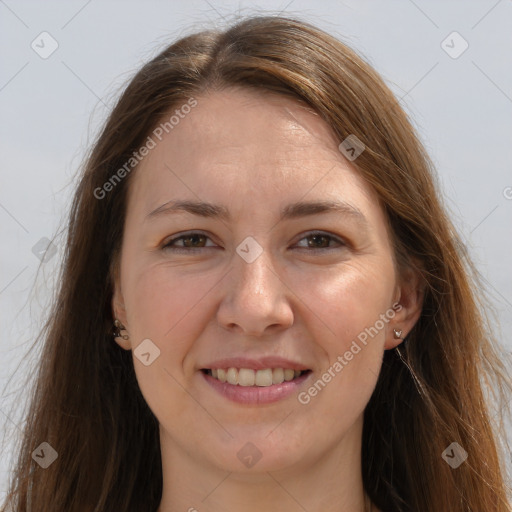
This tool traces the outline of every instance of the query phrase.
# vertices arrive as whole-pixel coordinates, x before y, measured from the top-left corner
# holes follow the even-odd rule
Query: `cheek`
[[[391,307],[394,288],[394,273],[392,261],[387,259],[368,258],[367,260],[344,264],[335,269],[325,269],[308,274],[298,272],[288,276],[294,292],[306,306],[303,310],[308,319],[309,326],[316,326],[316,340],[330,356],[334,352],[345,351],[352,341],[376,323]],[[381,321],[377,325],[380,334],[373,337],[382,341],[386,330]]]
[[[347,345],[367,328],[373,326],[381,314],[385,313],[391,305],[394,274],[392,263],[368,257],[365,261],[348,262],[335,268],[289,267],[283,271],[282,279],[293,293],[284,288],[282,293],[289,297],[290,304],[296,311],[295,324],[304,324],[303,329],[310,332],[315,342],[322,346],[328,354],[345,352]],[[214,289],[217,284],[222,288],[222,272],[211,270],[202,272],[190,271],[184,266],[176,268],[163,263],[133,269],[127,281],[127,311],[134,340],[153,339],[161,351],[176,356],[166,360],[171,361],[184,357],[208,322],[212,320],[220,299]]]
[[[310,293],[300,292],[307,298],[305,311],[311,310],[306,320],[309,334],[315,339],[323,366],[316,372],[315,378],[298,398],[306,413],[322,419],[323,427],[334,432],[345,432],[365,408],[374,390],[381,366],[385,340],[389,319],[385,314],[391,312],[394,273],[391,267],[387,273],[353,265],[329,276],[316,276],[315,280],[303,281]]]
[[[164,265],[149,266],[134,276],[129,286],[129,298],[127,312],[136,336],[142,339],[148,337],[155,340],[162,351],[172,349],[178,352],[190,338],[188,331],[193,331],[197,323],[193,320],[199,315],[204,315],[204,309],[207,303],[207,292],[214,285],[213,280],[204,275],[194,274]]]
[[[138,383],[145,400],[161,424],[174,425],[176,416],[189,417],[197,412],[195,402],[185,390],[190,386],[184,367],[184,361],[192,349],[195,341],[199,336],[206,317],[207,293],[218,280],[204,276],[194,275],[178,269],[163,265],[150,265],[138,272],[132,272],[126,282],[127,312],[130,323],[130,336],[134,343],[134,349],[143,340],[148,338],[161,350],[159,355],[150,366],[142,365],[134,353],[134,366]]]

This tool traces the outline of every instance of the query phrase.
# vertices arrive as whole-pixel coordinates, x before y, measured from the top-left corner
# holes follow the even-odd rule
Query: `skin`
[[[183,511],[216,512],[228,510],[298,512],[362,512],[364,508],[360,457],[364,408],[372,395],[385,351],[402,342],[393,336],[393,328],[402,329],[404,338],[420,316],[421,300],[417,275],[396,272],[385,215],[372,189],[338,150],[339,142],[322,119],[295,100],[249,90],[229,89],[197,97],[198,105],[152,150],[132,176],[120,263],[113,301],[113,312],[126,328],[130,339],[116,339],[121,348],[132,351],[147,337],[160,349],[160,356],[147,367],[134,355],[133,361],[140,389],[160,424],[164,487],[159,512]],[[220,357],[277,355],[301,362],[314,371],[302,389],[306,390],[343,354],[362,331],[373,324],[398,301],[402,308],[307,405],[299,402],[296,394],[269,405],[235,404],[213,390],[199,370]],[[341,199],[362,212],[366,227],[351,215],[332,212],[279,221],[279,210],[294,201]],[[202,200],[226,206],[233,217],[230,221],[198,216],[185,212],[147,216],[161,205],[176,199]],[[264,252],[250,264],[235,249],[248,235],[255,239]],[[261,452],[261,458],[251,469],[242,464],[236,453],[249,441]],[[177,248],[198,247],[182,254],[162,247],[174,235],[182,235],[198,229],[205,237],[174,242]],[[310,237],[312,229],[333,238]]]

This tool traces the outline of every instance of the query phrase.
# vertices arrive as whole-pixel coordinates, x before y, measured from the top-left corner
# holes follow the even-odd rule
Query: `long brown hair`
[[[386,351],[376,389],[365,411],[362,462],[364,487],[374,503],[383,511],[506,512],[509,508],[497,433],[492,425],[488,390],[510,390],[498,351],[481,310],[480,288],[461,242],[445,211],[430,161],[405,113],[380,77],[365,60],[337,39],[296,18],[256,16],[241,20],[224,30],[203,31],[178,40],[145,65],[127,85],[87,158],[72,205],[59,289],[42,336],[44,344],[16,465],[12,473],[9,496],[2,510],[27,511],[156,511],[163,491],[158,423],[139,391],[130,351],[124,351],[112,340],[112,278],[121,245],[128,187],[135,167],[98,197],[99,190],[129,161],[168,112],[207,91],[235,86],[271,91],[304,101],[326,121],[340,141],[354,134],[367,148],[353,163],[379,196],[391,227],[396,259],[401,269],[416,268],[426,283],[421,317],[399,350]],[[36,463],[31,453],[44,441],[58,453],[58,459],[45,470]],[[440,455],[454,441],[468,453],[468,459],[455,470]]]

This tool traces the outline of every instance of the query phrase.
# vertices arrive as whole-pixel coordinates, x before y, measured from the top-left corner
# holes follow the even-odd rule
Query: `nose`
[[[224,283],[223,297],[217,313],[217,318],[220,326],[227,330],[248,336],[263,336],[270,333],[274,334],[293,325],[294,317],[290,301],[293,294],[284,280],[285,276],[279,274],[269,255],[268,251],[264,250],[262,254],[254,261],[249,263],[237,255],[235,256],[232,269]]]

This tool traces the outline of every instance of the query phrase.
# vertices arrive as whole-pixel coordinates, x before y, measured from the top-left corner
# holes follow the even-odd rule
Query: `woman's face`
[[[245,90],[230,89],[195,98],[198,104],[159,139],[132,176],[119,272],[113,303],[115,313],[128,329],[129,341],[117,341],[125,349],[133,349],[135,370],[143,396],[159,421],[163,444],[204,466],[231,471],[307,468],[348,439],[357,452],[362,425],[362,414],[376,384],[384,350],[396,346],[392,328],[403,329],[403,337],[415,322],[396,272],[385,217],[375,195],[339,151],[338,144],[325,122],[292,99]],[[289,381],[290,370],[308,370]],[[339,203],[336,210],[314,203]],[[391,309],[399,299],[403,305]]]

